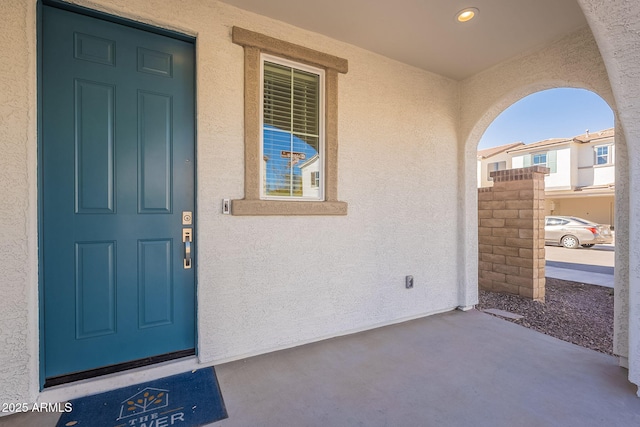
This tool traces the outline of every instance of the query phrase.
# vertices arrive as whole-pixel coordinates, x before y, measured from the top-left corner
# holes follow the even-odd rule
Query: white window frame
[[[607,145],[602,145],[594,146],[594,166],[604,166],[613,164],[612,159],[612,145],[610,144],[605,144]],[[606,148],[607,150],[606,159],[608,160],[604,163],[598,163],[597,161],[599,156],[598,151],[598,149],[602,148]]]
[[[259,117],[260,129],[260,158],[264,158],[264,86],[264,62],[270,62],[314,74],[319,76],[319,114],[318,121],[319,127],[318,140],[319,170],[324,171],[325,153],[325,116],[326,112],[325,107],[325,71],[320,68],[268,54],[260,53],[260,100],[261,100]],[[318,187],[319,197],[289,196],[272,196],[265,194],[265,185],[261,186],[260,191],[260,199],[265,200],[300,201],[320,201],[325,199],[323,174],[319,173],[320,181]],[[266,183],[266,179],[265,161],[260,164],[260,175],[262,180]]]
[[[538,152],[536,153],[532,153],[531,156],[531,166],[542,165],[546,167],[547,167],[549,158],[548,152]],[[535,163],[535,157],[538,156],[542,156],[543,154],[545,159],[544,163]]]

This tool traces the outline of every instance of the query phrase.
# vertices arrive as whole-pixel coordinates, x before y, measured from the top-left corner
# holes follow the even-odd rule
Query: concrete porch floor
[[[640,399],[636,395],[636,388],[626,380],[627,371],[619,367],[615,358],[562,341],[480,312],[474,310],[467,312],[455,311],[227,364],[216,368],[230,418],[212,425],[225,426],[545,426],[640,426]]]
[[[467,312],[451,312],[217,366],[216,370],[229,417],[209,426],[392,426],[636,426],[640,425],[640,398],[636,396],[636,388],[626,380],[627,371],[619,367],[615,358],[556,339],[475,310]],[[1,426],[42,427],[54,426],[57,418],[33,413],[0,418]]]

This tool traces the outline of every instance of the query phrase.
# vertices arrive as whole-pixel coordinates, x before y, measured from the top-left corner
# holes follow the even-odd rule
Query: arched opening
[[[589,348],[609,354],[613,354],[613,328],[614,240],[610,229],[615,223],[615,137],[613,112],[606,102],[594,92],[573,88],[556,88],[533,93],[518,100],[499,114],[487,128],[479,142],[477,154],[479,199],[479,307],[540,332]],[[547,175],[539,181],[545,184],[544,191],[536,192],[541,201],[529,200],[529,190],[523,190],[524,182],[498,183],[509,191],[490,194],[493,181],[492,172],[537,166],[548,167]],[[523,237],[544,238],[546,261],[539,264],[543,268],[536,272],[537,260],[531,259],[530,250],[519,247]],[[533,204],[547,222],[540,224],[540,234],[526,230],[528,218],[537,216],[527,209]],[[515,286],[526,282],[527,276],[546,287],[542,292],[529,294],[527,288]],[[537,276],[540,272],[546,275],[546,285]]]

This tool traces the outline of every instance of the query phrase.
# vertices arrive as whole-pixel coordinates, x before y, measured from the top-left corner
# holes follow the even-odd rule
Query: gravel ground
[[[614,304],[613,289],[599,286],[548,278],[546,278],[546,296],[544,304],[517,296],[480,291],[478,310],[484,310],[494,308],[525,316],[519,320],[504,319],[569,342],[607,354],[612,354],[613,348],[613,310]]]

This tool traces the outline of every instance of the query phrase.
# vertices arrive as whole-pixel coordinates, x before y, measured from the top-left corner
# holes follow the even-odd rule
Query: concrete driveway
[[[546,277],[550,277],[584,283],[610,287],[614,287],[614,269],[615,245],[596,245],[590,248],[567,249],[562,247],[550,246],[545,246],[546,262]]]

